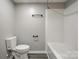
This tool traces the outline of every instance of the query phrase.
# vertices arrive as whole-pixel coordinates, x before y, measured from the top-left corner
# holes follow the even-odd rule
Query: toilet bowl
[[[15,47],[15,51],[20,54],[23,54],[28,52],[30,48],[28,45],[19,45]]]
[[[17,45],[16,44],[16,37],[10,37],[12,38],[8,38],[4,41],[6,41],[6,47],[8,51],[8,49],[12,50],[12,55],[13,55],[15,59],[28,59],[28,58],[27,54],[30,49],[30,46],[25,44]]]
[[[27,54],[30,48],[30,46],[28,45],[21,45],[23,44],[16,46],[14,50],[15,52],[14,51],[15,59],[28,59],[28,55]]]

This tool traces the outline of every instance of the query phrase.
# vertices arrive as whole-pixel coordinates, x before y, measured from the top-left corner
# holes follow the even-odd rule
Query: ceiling
[[[19,3],[46,3],[48,1],[46,0],[14,0],[14,2]],[[57,3],[66,2],[68,0],[48,0],[49,3]]]

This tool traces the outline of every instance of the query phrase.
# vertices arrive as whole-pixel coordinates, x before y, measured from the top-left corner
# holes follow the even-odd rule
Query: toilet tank
[[[5,43],[6,43],[6,47],[7,49],[11,48],[9,49],[14,49],[16,46],[16,36],[12,37],[6,38]]]

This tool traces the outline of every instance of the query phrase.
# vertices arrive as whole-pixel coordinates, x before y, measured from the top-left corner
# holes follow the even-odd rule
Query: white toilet
[[[28,58],[27,54],[30,49],[30,46],[28,45],[23,45],[25,44],[17,45],[16,47],[16,41],[17,43],[16,37],[15,35],[15,37],[11,37],[6,39],[5,41],[6,43],[6,47],[7,49],[11,49],[13,54],[15,57],[15,59],[28,59]]]

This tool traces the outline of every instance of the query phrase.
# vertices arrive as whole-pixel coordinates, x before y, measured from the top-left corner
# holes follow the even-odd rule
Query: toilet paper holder
[[[38,38],[38,35],[33,35],[33,38]]]

